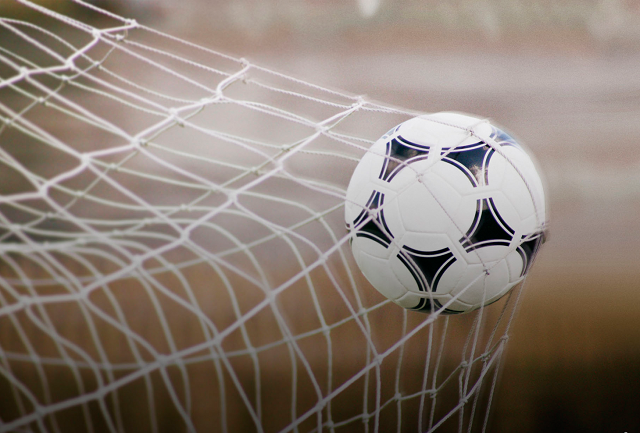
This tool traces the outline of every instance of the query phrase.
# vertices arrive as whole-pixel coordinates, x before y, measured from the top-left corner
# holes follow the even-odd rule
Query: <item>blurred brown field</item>
[[[262,398],[261,426],[266,431],[280,431],[290,423],[287,413],[295,408],[300,415],[317,405],[317,385],[323,394],[355,377],[369,362],[366,338],[354,319],[338,324],[351,316],[325,275],[311,275],[320,292],[320,302],[326,324],[336,326],[328,333],[319,331],[320,323],[312,310],[311,291],[304,280],[297,282],[279,297],[279,314],[266,308],[225,337],[220,346],[211,344],[212,336],[195,315],[181,310],[175,303],[131,278],[107,284],[89,295],[90,304],[78,301],[31,307],[0,319],[0,343],[4,353],[31,353],[27,345],[31,343],[42,362],[9,358],[3,363],[16,381],[28,389],[38,401],[63,402],[83,394],[92,395],[109,383],[127,381],[107,390],[107,397],[73,405],[45,419],[44,425],[66,432],[109,431],[101,411],[110,410],[127,430],[151,431],[154,421],[159,431],[183,431],[186,427],[173,399],[188,403],[191,423],[199,431],[220,431],[220,421],[224,414],[229,431],[254,431],[256,427],[240,394],[234,390],[233,378],[213,366],[225,360],[251,403]],[[476,316],[468,315],[437,321],[432,328],[424,328],[404,345],[403,353],[394,352],[379,366],[371,370],[369,379],[362,375],[329,403],[334,421],[344,421],[363,413],[363,397],[371,409],[377,398],[387,401],[395,392],[396,377],[400,377],[399,387],[405,395],[414,396],[403,403],[401,416],[393,404],[382,410],[377,423],[381,431],[396,430],[400,417],[403,431],[416,431],[419,423],[426,427],[432,405],[436,422],[458,403],[459,364],[464,353],[470,350],[468,333],[473,332]],[[195,266],[183,271],[181,276],[194,284],[195,305],[200,306],[199,314],[213,321],[220,331],[228,330],[237,320],[223,285],[208,266]],[[406,312],[390,303],[367,314],[367,334],[381,353],[423,322],[424,314],[410,314],[406,329],[401,325]],[[510,296],[485,311],[478,345],[497,344],[491,337],[502,333],[494,328],[497,316],[515,300]],[[424,353],[431,353],[429,375],[435,363],[439,364],[438,386],[443,387],[436,400],[428,398],[421,409],[420,392],[425,371]],[[241,312],[247,312],[264,298],[241,281],[230,281]],[[26,398],[3,399],[0,409],[2,419],[9,422],[34,409]],[[159,354],[187,350],[199,345],[203,347],[164,367],[152,366]],[[20,257],[11,263],[27,273],[22,277],[37,281],[47,274]],[[162,286],[175,289],[173,295],[188,298],[169,271],[153,276]],[[304,365],[283,340],[281,316],[308,364]],[[39,295],[68,294],[68,285],[39,286]],[[367,431],[362,421],[335,428],[337,432]],[[77,277],[85,277],[86,268],[61,259]],[[0,394],[16,397],[7,379],[0,381]],[[298,425],[301,430],[313,430],[316,424],[314,416]],[[456,431],[458,419],[456,415],[439,429]],[[96,310],[119,320],[120,327],[100,319]],[[486,383],[478,404],[483,408],[490,393]],[[0,271],[4,278],[16,278],[10,268],[3,266]],[[480,372],[478,365],[470,372],[471,384]],[[372,380],[381,384],[382,395],[377,396]],[[367,305],[379,302],[379,295],[372,293]],[[481,427],[485,415],[481,413],[475,423]],[[154,370],[148,374],[141,367],[146,363]],[[433,344],[433,352],[425,352],[427,344]],[[161,316],[169,326],[168,333],[163,327]],[[310,381],[305,369],[312,374],[316,384]],[[445,349],[438,355],[440,345]]]
[[[310,74],[317,80],[394,104],[427,111],[452,110],[487,115],[522,139],[532,149],[547,179],[550,208],[550,235],[527,282],[510,338],[504,368],[495,397],[489,431],[501,432],[580,431],[634,431],[640,429],[640,420],[636,412],[640,404],[640,339],[638,322],[640,315],[639,262],[640,161],[638,120],[640,96],[637,2],[583,2],[601,9],[588,15],[601,24],[602,34],[587,24],[536,26],[519,29],[506,26],[498,36],[474,29],[457,32],[439,27],[414,32],[406,26],[389,26],[380,31],[340,33],[301,53],[284,43],[274,48],[265,43],[254,55],[278,65],[284,70]],[[620,11],[624,11],[626,18],[610,18]],[[484,2],[498,9],[499,2]]]

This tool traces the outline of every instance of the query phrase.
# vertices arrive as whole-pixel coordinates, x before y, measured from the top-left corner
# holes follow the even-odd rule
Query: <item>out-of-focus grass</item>
[[[78,401],[67,408],[41,418],[46,425],[57,424],[63,432],[87,431],[88,420],[95,431],[107,431],[104,412],[128,430],[149,430],[155,421],[162,431],[183,431],[185,425],[177,407],[183,405],[197,431],[220,431],[223,412],[230,431],[255,431],[255,425],[236,386],[241,387],[250,405],[261,408],[260,422],[265,431],[280,431],[292,421],[292,410],[299,416],[314,407],[321,397],[351,380],[373,361],[367,351],[369,337],[379,353],[385,351],[426,318],[422,313],[410,313],[403,330],[405,310],[389,303],[359,318],[367,328],[366,334],[352,317],[339,293],[320,272],[312,276],[316,285],[320,308],[330,330],[322,332],[309,287],[303,279],[278,296],[278,301],[246,321],[217,345],[209,345],[183,358],[155,366],[159,354],[169,356],[176,352],[212,342],[216,333],[204,331],[200,319],[210,320],[221,333],[240,320],[233,312],[231,298],[214,272],[205,265],[184,269],[181,276],[192,284],[189,297],[184,285],[168,272],[153,276],[166,289],[149,288],[132,278],[102,286],[87,296],[86,301],[53,303],[41,306],[27,289],[23,290],[37,302],[14,314],[7,314],[0,319],[0,345],[5,354],[0,392],[8,397],[0,403],[0,418],[9,423],[35,410],[31,397],[44,407],[86,395],[87,402]],[[467,342],[476,317],[475,313],[442,320],[420,331],[404,345],[402,358],[398,349],[332,399],[324,412],[325,420],[329,410],[335,423],[375,410],[377,398],[385,404],[399,392],[406,397],[398,417],[398,401],[393,401],[382,410],[378,421],[381,431],[395,430],[400,417],[404,432],[417,430],[426,359],[430,362],[428,383],[432,383],[441,343],[444,348],[438,366],[437,387],[451,375],[435,400],[426,395],[422,406],[423,427],[427,426],[431,405],[435,405],[436,422],[458,403],[461,358],[472,349]],[[231,279],[240,311],[244,314],[265,298],[264,293],[248,288],[240,279]],[[506,299],[485,310],[477,356],[483,350]],[[47,276],[27,260],[15,261],[31,280]],[[69,287],[52,284],[38,289],[39,295],[69,294]],[[181,307],[164,294],[165,289],[199,309],[196,314]],[[364,307],[371,307],[382,299],[369,286],[370,293],[363,292]],[[355,421],[336,431],[364,431],[363,419]],[[62,259],[69,270],[79,277],[86,276],[86,269]],[[480,408],[485,407],[492,374],[483,385]],[[300,425],[305,432],[317,426],[314,415]],[[2,266],[3,277],[16,278],[15,272]],[[477,364],[470,374],[472,386],[480,370]],[[457,430],[457,415],[444,425]],[[10,305],[17,301],[6,295],[4,305]],[[483,410],[479,408],[478,423],[484,420]],[[284,341],[295,336],[295,347]],[[92,393],[106,389],[102,398]],[[7,375],[15,379],[13,388]],[[366,421],[373,428],[373,417]]]
[[[531,278],[514,326],[493,414],[491,431],[502,432],[578,431],[591,432],[614,431],[633,431],[640,428],[640,421],[636,412],[640,402],[638,363],[640,362],[640,330],[637,325],[640,312],[638,289],[639,274],[637,269],[591,269],[584,266],[566,270],[564,273],[536,272]]]

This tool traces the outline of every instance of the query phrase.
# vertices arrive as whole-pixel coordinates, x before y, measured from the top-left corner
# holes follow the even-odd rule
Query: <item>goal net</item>
[[[486,431],[509,330],[520,289],[493,305],[465,315],[448,316],[407,311],[385,299],[361,275],[350,252],[344,217],[345,190],[354,167],[373,142],[391,127],[418,114],[310,83],[166,34],[77,0],[81,15],[57,12],[26,0],[17,1],[15,18],[0,19],[0,432],[257,431],[334,432],[421,431]]]

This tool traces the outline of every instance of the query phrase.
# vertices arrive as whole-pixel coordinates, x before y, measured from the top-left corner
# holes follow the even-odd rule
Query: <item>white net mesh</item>
[[[0,18],[0,396],[0,431],[154,431],[424,431],[428,430],[485,431],[489,410],[518,290],[498,303],[467,315],[448,318],[405,311],[380,296],[360,274],[349,251],[343,215],[346,186],[353,169],[368,147],[385,131],[416,113],[375,103],[356,96],[323,88],[161,33],[82,3],[82,21],[23,1],[23,19]]]

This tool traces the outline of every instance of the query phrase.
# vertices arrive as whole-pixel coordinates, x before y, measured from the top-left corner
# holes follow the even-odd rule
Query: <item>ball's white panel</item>
[[[360,213],[365,206],[374,189],[374,185],[372,181],[375,177],[374,173],[379,173],[383,163],[386,143],[383,139],[376,142],[362,158],[354,170],[347,189],[345,207],[345,219],[347,223],[351,223]]]
[[[443,307],[445,308],[447,313],[462,313],[470,311],[478,307],[464,303],[457,300],[452,300],[451,295],[442,295],[440,296],[434,295],[430,297],[427,295],[420,295],[410,292],[393,302],[405,308],[412,309],[420,305],[424,305],[425,300],[431,303],[432,307],[436,311]]]
[[[489,264],[503,259],[514,250],[510,246],[496,245],[492,246],[486,246],[477,248],[470,251],[464,256],[468,264]]]
[[[527,232],[523,226],[522,219],[518,211],[513,204],[513,202],[501,191],[495,191],[490,195],[493,202],[494,208],[493,210],[497,220],[501,220],[512,230],[516,233],[522,234]]]
[[[384,221],[388,230],[392,235],[395,240],[403,236],[405,229],[402,223],[402,216],[403,210],[399,208],[399,203],[395,193],[386,193],[384,196],[384,200],[380,209],[383,214]]]
[[[498,185],[502,194],[495,196],[494,201],[498,208],[510,205],[518,212],[520,229],[525,233],[536,231],[545,219],[545,202],[542,182],[531,159],[522,150],[507,146],[500,149],[504,155],[494,154],[489,165],[488,173],[490,185]]]
[[[481,120],[480,122],[469,126],[472,130],[475,136],[484,141],[487,142],[487,138],[492,134],[493,128],[488,120]]]
[[[368,151],[366,154],[367,157],[371,159],[367,175],[370,182],[375,182],[378,178],[383,165],[384,165],[387,153],[387,143],[389,139],[382,139],[382,138],[377,141],[374,144]]]
[[[462,313],[471,311],[478,307],[461,302],[458,298],[452,301],[453,297],[447,294],[448,295],[442,295],[438,297],[438,301],[442,307],[446,308],[447,312],[451,312]]]
[[[357,239],[364,242],[359,242],[357,247],[355,241],[353,248],[354,256],[359,267],[366,278],[381,294],[388,298],[393,300],[402,296],[406,293],[406,289],[400,282],[392,270],[388,258],[383,258],[369,254],[369,249],[373,250],[377,247],[372,246],[376,243],[367,239]],[[366,252],[361,249],[363,245],[368,248]]]
[[[450,164],[441,161],[433,165],[433,166],[429,173],[434,176],[438,176],[447,183],[461,196],[475,195],[477,191],[465,173],[458,168]],[[423,177],[423,182],[427,182],[431,179]]]
[[[507,166],[513,170],[512,164],[508,161],[505,158],[501,153],[505,152],[501,149],[493,153],[489,161],[486,169],[487,171],[487,183],[493,191],[501,191],[506,175]]]
[[[510,282],[520,281],[524,266],[523,257],[516,251],[512,251],[507,255],[505,259],[509,272],[509,276]]]
[[[377,242],[365,237],[357,236],[352,239],[352,250],[357,261],[361,251],[368,256],[388,260],[390,250],[384,246]]]
[[[396,253],[391,257],[390,262],[390,266],[396,277],[400,282],[406,289],[406,290],[418,293],[421,291],[417,281],[414,276],[403,262],[398,258]]]
[[[458,299],[462,302],[475,306],[480,306],[487,303],[497,295],[504,292],[506,287],[510,284],[509,271],[505,261],[503,260],[495,264],[492,264],[489,273],[485,273],[483,265],[469,265],[464,273],[458,282],[457,286],[450,292],[453,297],[459,294]]]
[[[347,224],[351,224],[360,216],[363,211],[367,212],[368,209],[366,205],[373,192],[374,191],[367,186],[369,185],[364,185],[363,187],[347,196],[347,200],[345,204],[345,220]]]
[[[477,277],[482,268],[472,266],[470,267],[462,260],[457,260],[450,265],[441,275],[437,286],[435,295],[441,304],[445,306],[448,312],[468,312],[478,306],[470,302],[464,297],[455,298],[449,305],[446,305],[460,289],[465,287],[471,281]],[[467,290],[477,290],[478,285],[475,285]]]
[[[519,280],[508,284],[501,290],[496,292],[494,296],[486,301],[485,305],[491,304],[491,303],[495,302],[504,296],[509,293],[509,291],[519,284],[522,280],[521,279]],[[475,308],[478,308],[482,305],[479,305]]]
[[[372,159],[365,156],[355,170],[350,182],[347,192],[345,204],[345,221],[349,224],[355,220],[365,207],[366,203],[372,192],[371,184],[368,178],[368,170]]]
[[[420,120],[420,128],[414,126],[414,130],[417,132],[421,129],[428,131],[429,134],[434,137],[439,148],[447,148],[466,145],[477,142],[478,138],[470,134],[470,129],[475,127],[479,129],[481,122],[479,119],[469,116],[451,112],[445,112],[426,115],[408,121],[417,124]]]
[[[415,308],[421,304],[423,297],[413,292],[407,292],[401,297],[395,300],[394,302],[403,307],[409,309]]]
[[[406,246],[415,250],[426,252],[438,251],[447,248],[451,249],[453,244],[450,237],[442,233],[430,233],[406,232],[403,237],[398,239],[398,244]]]
[[[464,260],[456,260],[441,274],[435,294],[440,295],[449,295],[455,288],[459,286],[461,282],[467,273],[468,265]]]
[[[439,146],[440,137],[437,130],[433,129],[434,123],[426,120],[422,117],[416,117],[403,123],[397,132],[397,135],[400,135],[407,140],[411,142],[422,146],[435,147]]]
[[[464,174],[452,166],[441,168],[439,173],[429,171],[421,175],[421,182],[415,180],[404,189],[398,196],[398,205],[402,218],[402,227],[406,232],[439,233],[446,233],[457,239],[471,224],[475,214],[476,200],[464,200],[453,185],[469,182]],[[404,169],[392,180],[391,185],[400,184],[407,185],[406,177],[415,177],[414,173]],[[395,222],[388,221],[389,227],[393,232]],[[421,249],[419,245],[408,245],[413,248]],[[435,165],[448,165],[450,164],[439,163]]]

